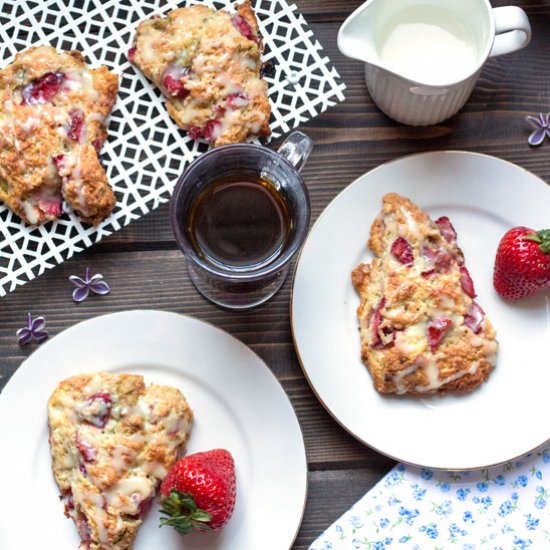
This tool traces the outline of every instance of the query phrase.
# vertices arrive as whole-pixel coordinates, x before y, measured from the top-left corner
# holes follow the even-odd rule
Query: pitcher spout
[[[379,5],[384,0],[367,0],[348,17],[342,25],[339,31],[337,41],[338,48],[345,56],[365,62],[374,65],[379,65],[380,61],[376,47],[375,22],[378,18]]]

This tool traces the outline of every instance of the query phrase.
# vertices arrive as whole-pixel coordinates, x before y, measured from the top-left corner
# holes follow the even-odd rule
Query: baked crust
[[[75,521],[82,540],[80,550],[126,550],[131,548],[144,514],[153,498],[157,488],[188,439],[192,418],[192,412],[180,390],[167,386],[151,385],[146,388],[142,375],[99,373],[83,374],[61,381],[47,402],[53,473],[65,505],[65,515]]]
[[[88,68],[82,55],[78,51],[59,52],[48,45],[28,49],[18,54],[12,64],[0,71],[0,199],[28,224],[38,224],[56,219],[62,212],[61,205],[63,198],[86,223],[97,224],[112,212],[116,200],[97,155],[107,137],[105,122],[115,102],[118,88],[118,77],[103,67],[92,70]]]
[[[390,193],[383,197],[382,211],[372,224],[368,245],[376,256],[370,264],[361,264],[352,271],[352,282],[360,297],[360,304],[357,311],[360,326],[362,359],[371,373],[375,387],[380,393],[411,394],[415,395],[449,391],[460,392],[471,391],[485,381],[496,363],[497,344],[495,331],[481,308],[474,300],[475,294],[473,284],[465,267],[463,255],[457,244],[455,231],[447,218],[440,218],[435,222],[409,200],[395,193]]]
[[[223,10],[215,11],[202,5],[195,5],[170,11],[164,18],[154,18],[140,22],[129,56],[131,61],[152,81],[156,84],[165,96],[168,112],[180,127],[188,132],[193,139],[201,138],[212,142],[215,146],[246,141],[249,136],[270,136],[269,120],[271,110],[267,93],[267,82],[261,78],[261,57],[263,47],[255,14],[248,0],[237,5],[234,16]]]

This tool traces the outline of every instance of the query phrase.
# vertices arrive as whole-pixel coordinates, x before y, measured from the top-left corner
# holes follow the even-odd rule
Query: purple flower
[[[532,146],[537,146],[541,144],[546,137],[550,138],[550,113],[546,113],[546,117],[543,113],[539,113],[538,117],[528,116],[527,115],[526,119],[536,130],[530,135],[528,139],[528,143]]]
[[[103,276],[100,274],[96,274],[90,277],[90,269],[86,268],[85,278],[83,278],[73,275],[69,277],[69,280],[78,287],[73,291],[72,297],[75,302],[83,302],[88,296],[90,290],[97,294],[104,295],[109,293],[110,289],[107,283],[103,280]]]
[[[33,339],[39,341],[40,341],[48,337],[48,333],[45,329],[45,321],[44,317],[37,317],[33,319],[30,311],[27,315],[27,326],[18,330],[16,334],[20,345],[25,345]]]

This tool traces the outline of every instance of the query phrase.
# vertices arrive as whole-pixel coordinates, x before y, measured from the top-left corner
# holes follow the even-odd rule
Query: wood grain
[[[27,310],[45,316],[52,336],[76,323],[98,315],[130,309],[161,309],[194,316],[222,328],[249,346],[267,363],[281,382],[295,409],[304,435],[309,467],[309,493],[303,522],[293,549],[304,550],[333,521],[379,480],[395,463],[359,443],[336,423],[316,398],[304,377],[293,346],[289,317],[291,277],[270,303],[251,312],[237,314],[216,308],[198,294],[189,280],[184,259],[173,238],[169,221],[169,205],[163,205],[155,211],[83,253],[55,268],[0,301],[0,389],[6,384],[21,362],[35,349],[34,345],[18,347],[14,332],[24,324]],[[383,115],[371,101],[365,86],[362,63],[342,57],[336,46],[337,29],[347,15],[361,4],[360,0],[298,0],[297,4],[347,84],[346,101],[311,121],[303,129],[315,140],[315,149],[303,173],[311,194],[313,222],[339,192],[365,172],[383,163],[409,154],[450,149],[468,150],[497,156],[517,164],[550,181],[550,141],[538,148],[530,148],[526,141],[530,130],[524,115],[550,111],[550,75],[548,67],[550,56],[550,2],[531,0],[515,2],[528,12],[533,30],[533,41],[526,50],[488,61],[468,103],[458,115],[438,125],[422,128],[402,126]],[[88,265],[104,275],[113,289],[108,297],[92,297],[81,305],[72,303],[69,274],[82,274]],[[512,2],[499,0],[492,4],[501,7]]]

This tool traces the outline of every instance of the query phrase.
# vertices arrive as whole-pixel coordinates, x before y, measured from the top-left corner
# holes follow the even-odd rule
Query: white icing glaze
[[[404,355],[409,356],[415,356],[423,352],[426,347],[427,341],[423,332],[421,336],[416,334],[417,330],[417,325],[413,325],[405,330],[397,332],[394,343],[395,347]]]
[[[439,378],[439,370],[436,361],[437,357],[431,356],[429,360],[424,365],[424,370],[428,379],[428,384],[424,386],[417,386],[415,390],[422,392],[430,390],[436,390],[449,383],[459,379],[468,374],[472,375],[476,373],[479,366],[479,361],[474,361],[468,369],[458,372],[442,379]]]
[[[25,132],[29,133],[41,125],[42,121],[39,117],[30,116],[30,117],[21,122],[20,126]]]
[[[154,489],[154,485],[152,481],[146,477],[142,476],[132,476],[119,481],[105,493],[106,500],[109,506],[116,506],[119,502],[126,500],[122,497],[130,498],[132,494],[137,493],[142,497],[142,501],[148,498],[153,494]]]
[[[418,364],[414,364],[403,370],[397,373],[392,377],[392,381],[396,388],[396,393],[400,395],[406,393],[406,387],[403,381],[405,377],[417,371],[418,367]]]
[[[114,449],[110,460],[110,464],[116,469],[119,474],[123,472],[127,466],[128,463],[134,460],[136,454],[133,450],[121,445],[116,445]]]
[[[87,118],[88,121],[94,121],[104,124],[105,120],[105,117],[99,113],[95,112],[93,112],[89,114]]]
[[[84,394],[89,397],[97,393],[101,393],[102,386],[102,382],[101,377],[97,375],[93,375],[92,377],[84,389]]]
[[[35,207],[31,202],[27,201],[21,201],[21,205],[25,214],[25,215],[30,223],[33,224],[37,223],[39,218],[37,209]]]
[[[469,340],[472,347],[481,347],[483,344],[485,340],[483,337],[473,334],[471,335]]]
[[[104,501],[103,496],[88,492],[87,499],[92,502],[93,506],[88,509],[88,519],[91,519],[96,528],[98,541],[102,543],[106,543],[109,542],[109,537],[106,524],[107,515],[103,507],[104,505]]]
[[[406,221],[408,231],[412,238],[420,241],[423,237],[418,224],[411,214],[408,209],[401,207],[400,210],[401,213],[404,217]]]

